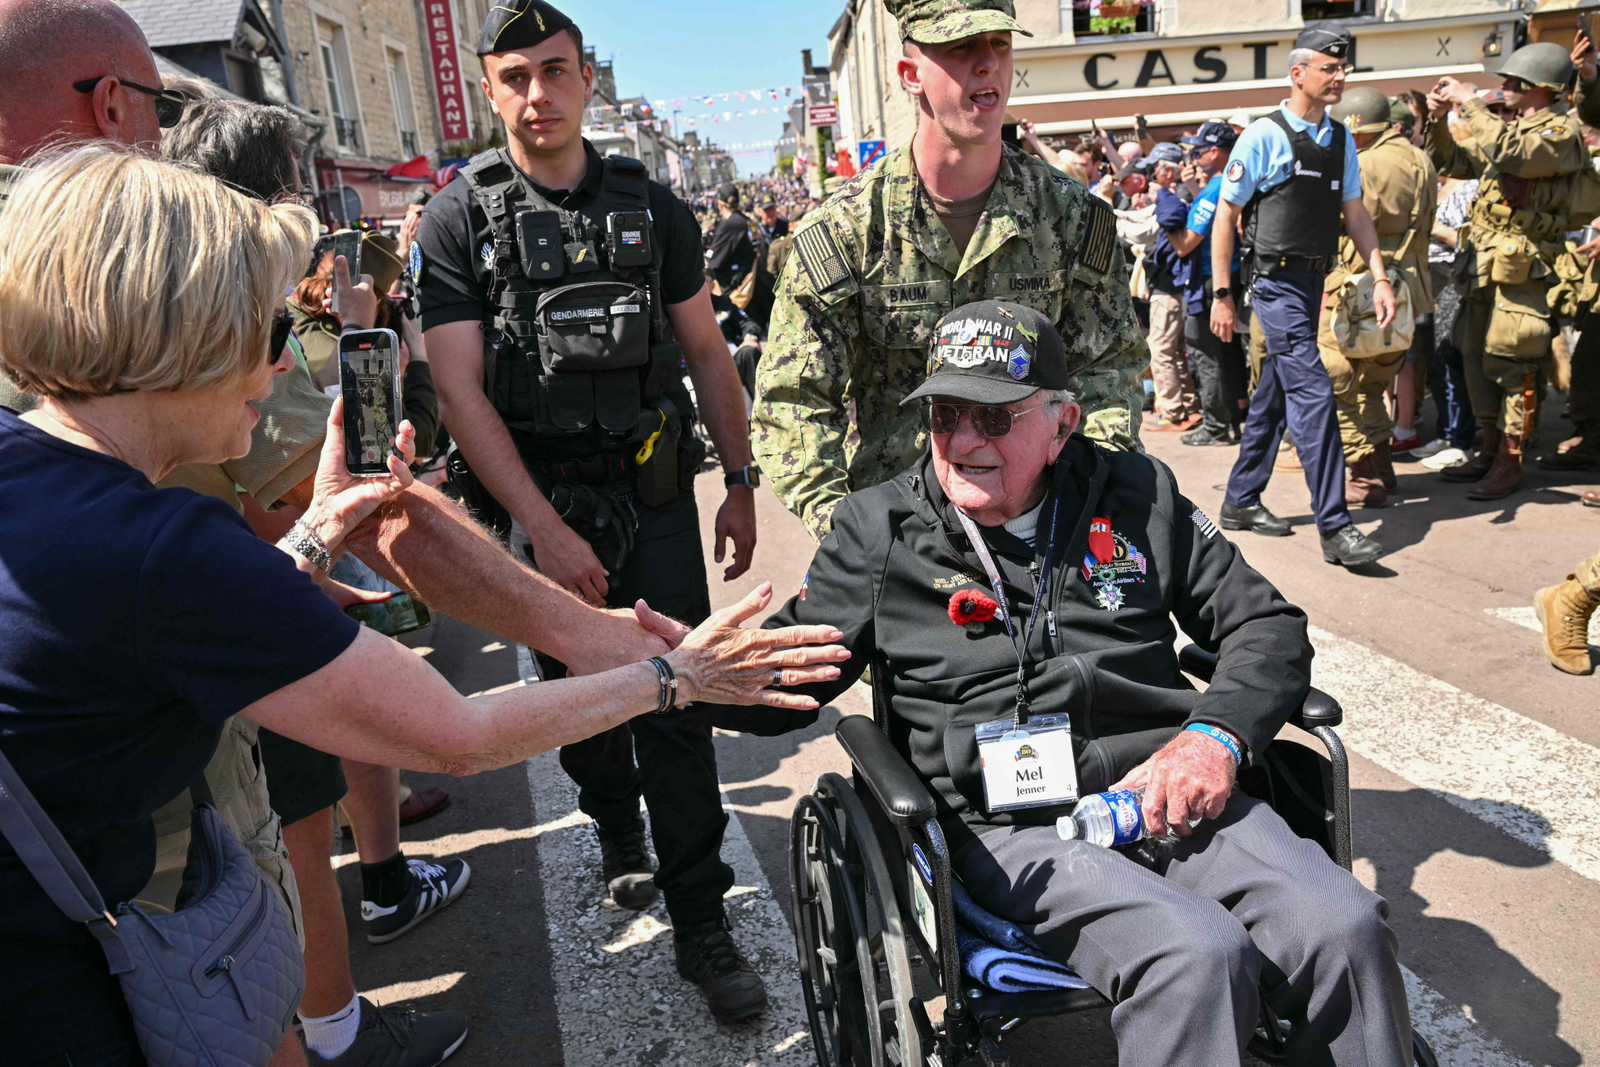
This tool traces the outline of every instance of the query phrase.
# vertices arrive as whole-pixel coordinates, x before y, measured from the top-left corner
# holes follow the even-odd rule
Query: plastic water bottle
[[[1094,794],[1081,799],[1070,814],[1060,817],[1056,824],[1058,836],[1064,840],[1080,839],[1101,847],[1122,846],[1151,836],[1142,818],[1141,805],[1144,787]]]

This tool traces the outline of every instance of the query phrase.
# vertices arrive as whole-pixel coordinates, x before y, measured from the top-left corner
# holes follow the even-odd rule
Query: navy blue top
[[[1190,207],[1177,194],[1163,186],[1157,186],[1155,215],[1160,229],[1152,255],[1152,269],[1149,280],[1152,289],[1176,295],[1183,290],[1189,266],[1172,246],[1168,236],[1169,232],[1185,229]]]
[[[154,811],[177,796],[205,768],[228,716],[327,665],[351,644],[359,629],[285,554],[260,538],[225,504],[185,489],[158,489],[124,462],[52,437],[0,407],[0,713],[0,748],[68,841],[112,909],[141,890],[155,870]],[[96,942],[52,905],[5,841],[0,844],[0,958],[27,965],[0,967],[0,1033],[8,1034],[7,1062],[26,1064],[73,1049],[81,1062],[91,1059],[83,1045],[121,1002]]]

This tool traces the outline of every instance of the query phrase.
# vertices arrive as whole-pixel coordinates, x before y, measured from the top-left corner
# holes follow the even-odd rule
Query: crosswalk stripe
[[[1388,770],[1559,861],[1590,880],[1600,881],[1600,749],[1569,737],[1548,726],[1466,692],[1386,656],[1313,626],[1309,631],[1317,653],[1313,666],[1313,683],[1339,699],[1347,714],[1339,733],[1349,747]]]
[[[1506,607],[1486,609],[1487,614],[1539,633],[1543,632],[1532,605],[1523,607]],[[1592,651],[1600,651],[1600,611],[1590,618],[1588,634],[1589,643]]]
[[[618,1062],[693,1064],[697,1067],[798,1067],[815,1062],[800,992],[789,925],[772,894],[737,813],[730,811],[721,854],[743,882],[728,893],[725,902],[738,943],[767,985],[770,1007],[755,1022],[720,1028],[712,1019],[696,989],[677,976],[670,927],[661,902],[640,913],[623,910],[603,898],[599,845],[587,819],[577,813],[577,791],[551,752],[525,761],[535,821],[561,827],[536,838],[551,950],[550,966],[557,995],[565,1067],[609,1067]]]

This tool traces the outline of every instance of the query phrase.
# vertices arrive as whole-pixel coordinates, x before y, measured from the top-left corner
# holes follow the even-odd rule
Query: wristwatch
[[[1213,295],[1213,299],[1219,299],[1230,298],[1233,290],[1229,287],[1223,287],[1214,290]]]
[[[726,487],[741,486],[752,489],[758,487],[760,483],[760,469],[757,465],[751,464],[725,474],[724,482]]]

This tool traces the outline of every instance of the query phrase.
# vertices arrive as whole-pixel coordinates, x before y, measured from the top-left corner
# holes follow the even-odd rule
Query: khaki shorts
[[[305,934],[298,888],[281,831],[281,821],[269,804],[266,778],[258,747],[256,725],[237,715],[227,722],[217,748],[205,773],[220,816],[251,854],[264,878],[277,891],[303,949]],[[137,898],[143,903],[167,910],[173,909],[181,882],[189,845],[190,814],[193,804],[188,790],[155,813],[157,851],[155,875]]]

